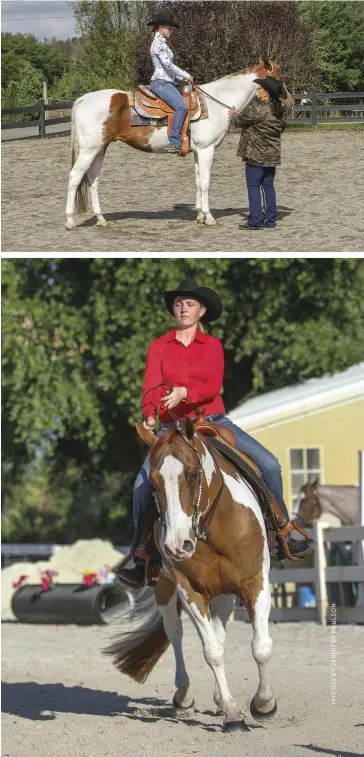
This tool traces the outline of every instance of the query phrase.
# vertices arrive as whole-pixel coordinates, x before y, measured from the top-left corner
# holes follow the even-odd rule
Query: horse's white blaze
[[[164,543],[175,556],[182,557],[190,557],[191,553],[185,553],[183,547],[184,541],[190,539],[190,531],[192,524],[192,517],[188,516],[183,510],[180,499],[179,490],[179,480],[184,470],[183,463],[179,460],[171,455],[167,455],[164,460],[159,472],[164,482],[164,488],[166,500],[166,509],[165,513],[166,525],[166,530]]]
[[[183,604],[184,608],[194,624],[202,642],[204,655],[206,661],[213,671],[218,689],[220,702],[225,715],[225,721],[239,720],[239,714],[237,710],[236,704],[229,690],[226,678],[224,664],[224,646],[221,634],[216,635],[212,621],[207,615],[203,616],[197,606],[194,602],[189,603],[188,592],[177,583],[177,590]]]

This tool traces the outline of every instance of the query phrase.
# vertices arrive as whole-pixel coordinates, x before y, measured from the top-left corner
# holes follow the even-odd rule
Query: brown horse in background
[[[357,486],[351,485],[320,485],[318,478],[313,482],[309,482],[301,487],[299,496],[295,505],[293,518],[301,525],[307,526],[311,526],[319,520],[325,520],[333,526],[351,525],[355,525],[359,523],[359,491]]]
[[[150,447],[151,478],[159,517],[155,526],[155,540],[163,562],[162,574],[152,595],[138,603],[122,617],[119,636],[106,651],[112,655],[118,668],[138,681],[144,682],[170,642],[173,646],[176,664],[176,691],[173,702],[175,708],[186,709],[193,707],[194,701],[183,657],[181,612],[182,606],[192,621],[202,642],[204,657],[214,674],[216,682],[214,700],[219,711],[224,713],[224,731],[249,730],[239,712],[228,687],[224,666],[224,645],[227,621],[233,609],[235,595],[244,603],[253,626],[252,653],[258,667],[259,685],[250,707],[251,713],[257,721],[272,719],[277,711],[276,701],[268,679],[267,665],[272,653],[272,640],[269,635],[268,622],[271,605],[269,578],[270,558],[263,515],[255,494],[232,465],[214,450],[207,438],[198,433],[189,418],[184,418],[179,429],[173,429],[157,439],[152,433],[146,432],[145,440]]]

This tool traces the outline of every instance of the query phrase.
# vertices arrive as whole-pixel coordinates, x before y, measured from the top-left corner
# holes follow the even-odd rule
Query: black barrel
[[[79,584],[62,584],[54,585],[47,591],[42,592],[39,585],[24,585],[15,592],[12,598],[12,610],[16,618],[22,623],[69,624],[87,625],[107,623],[116,618],[126,608],[125,604],[134,605],[134,594],[118,583],[114,584],[96,585],[89,587]]]

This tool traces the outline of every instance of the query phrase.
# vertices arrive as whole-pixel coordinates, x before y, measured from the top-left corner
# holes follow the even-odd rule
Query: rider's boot
[[[137,588],[142,585],[145,577],[146,562],[149,556],[145,546],[148,536],[150,532],[149,525],[143,525],[142,523],[138,523],[129,557],[133,559],[134,565],[129,568],[121,567],[116,569],[116,574],[121,581],[125,581],[129,585]]]
[[[278,561],[285,559],[296,561],[303,559],[311,553],[314,547],[314,541],[310,535],[300,526],[295,521],[291,522],[285,515],[275,499],[273,502],[273,515],[278,531],[279,539],[276,545],[277,552],[274,555]],[[299,539],[294,537],[295,532],[300,533],[302,538]]]

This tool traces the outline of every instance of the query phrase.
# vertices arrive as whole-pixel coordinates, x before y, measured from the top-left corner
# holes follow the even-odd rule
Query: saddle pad
[[[152,125],[158,127],[158,128],[167,126],[168,120],[167,116],[164,118],[153,119],[151,116],[144,117],[139,114],[132,105],[130,108],[130,126],[150,126]]]
[[[214,449],[226,459],[233,464],[236,469],[249,484],[258,498],[264,514],[273,504],[273,496],[263,480],[259,470],[250,456],[231,446],[223,439],[218,436],[209,438],[209,442],[213,445]]]

